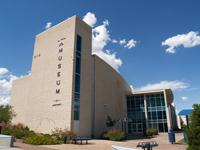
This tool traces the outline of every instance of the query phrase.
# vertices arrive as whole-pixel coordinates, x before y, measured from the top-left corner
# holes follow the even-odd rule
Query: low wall
[[[13,147],[14,138],[12,136],[4,135],[0,135],[0,146],[9,147]]]

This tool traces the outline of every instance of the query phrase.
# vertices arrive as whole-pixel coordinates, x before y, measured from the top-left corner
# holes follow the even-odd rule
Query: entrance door
[[[129,130],[128,128],[129,134],[143,134],[143,124],[141,123],[129,123],[129,127],[128,125]]]

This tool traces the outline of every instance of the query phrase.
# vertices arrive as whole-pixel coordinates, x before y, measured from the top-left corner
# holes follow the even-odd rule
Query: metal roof
[[[185,109],[181,110],[178,114],[180,116],[184,116],[189,115],[192,111],[192,109]]]

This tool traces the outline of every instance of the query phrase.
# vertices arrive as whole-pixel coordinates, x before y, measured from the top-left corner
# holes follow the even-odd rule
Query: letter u
[[[62,56],[58,56],[58,60],[61,61],[62,60]]]
[[[59,84],[61,83],[59,79],[57,82],[56,80],[56,84],[59,85],[61,85]]]

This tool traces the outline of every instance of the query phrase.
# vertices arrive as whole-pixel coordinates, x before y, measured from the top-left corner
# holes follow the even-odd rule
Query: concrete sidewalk
[[[18,141],[14,143],[14,146],[18,148],[20,148],[20,150],[56,150],[52,148],[47,148],[39,146],[26,144]],[[11,150],[13,149],[8,149]]]
[[[12,148],[0,146],[0,150],[23,150],[19,148],[11,147]]]
[[[130,140],[118,142],[114,141],[102,140],[93,140],[89,141],[89,144],[82,144],[84,145],[76,144],[66,144],[54,145],[50,145],[38,146],[25,144],[19,141],[15,142],[14,145],[17,148],[5,149],[1,149],[4,150],[112,150],[112,145],[124,147],[131,148],[139,150],[143,150],[140,148],[135,147],[137,146],[138,142],[145,141],[156,141],[159,145],[159,146],[152,149],[157,150],[185,150],[187,149],[187,145],[170,144],[168,141],[168,134],[164,133],[166,134],[158,134],[160,135],[150,139],[140,139]],[[183,138],[183,134],[182,133],[178,133],[177,135],[176,133],[176,141],[177,141]]]
[[[140,139],[130,140],[118,142],[114,141],[102,140],[92,140],[88,142],[90,143],[86,145],[86,144],[81,145],[77,144],[71,144],[53,145],[47,145],[42,147],[51,148],[58,150],[112,150],[112,145],[119,146],[123,147],[136,149],[139,150],[143,150],[140,148],[135,147],[137,146],[138,142],[144,141],[156,141],[159,145],[159,146],[152,149],[157,150],[185,150],[187,149],[187,145],[170,144],[168,141],[168,134],[164,133],[165,134],[158,134],[160,135],[150,139]],[[178,133],[177,135],[176,133],[176,141],[177,141],[183,138],[183,134],[182,133]]]

